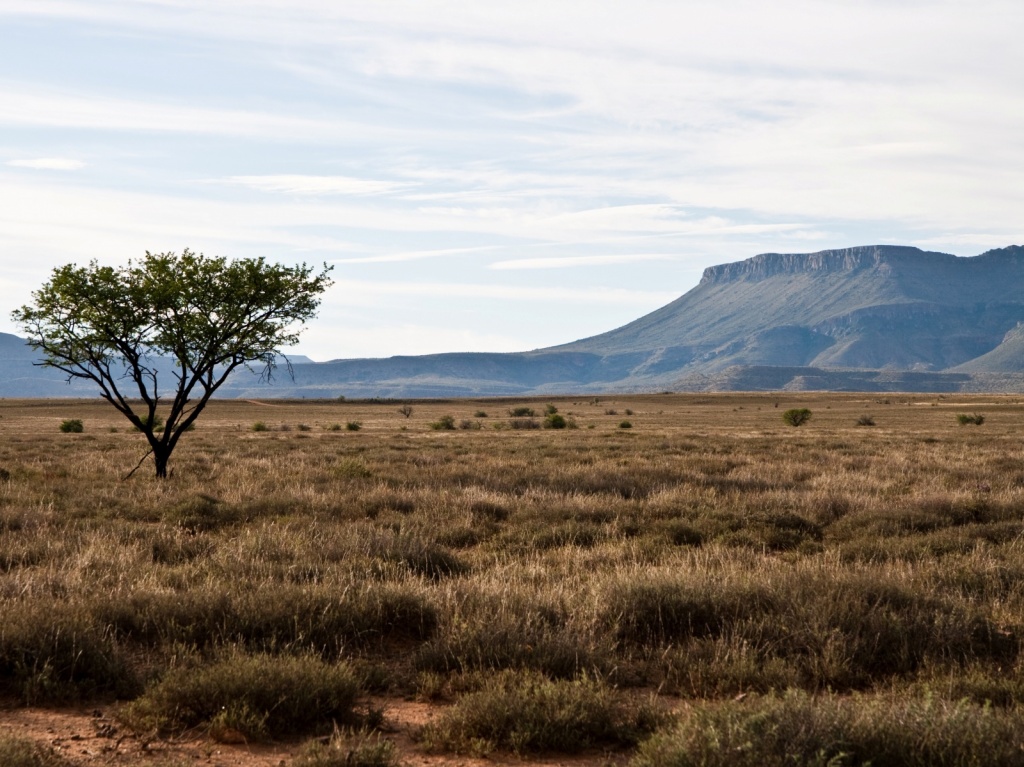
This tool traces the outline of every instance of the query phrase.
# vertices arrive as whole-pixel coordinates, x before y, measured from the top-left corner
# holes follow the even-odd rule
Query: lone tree
[[[33,302],[12,313],[12,318],[24,328],[30,345],[44,355],[40,365],[59,369],[72,378],[89,379],[98,385],[101,395],[147,437],[158,478],[166,477],[169,458],[181,437],[192,425],[215,392],[240,365],[259,373],[262,381],[272,379],[281,347],[296,343],[303,324],[315,316],[322,294],[331,284],[327,264],[319,274],[306,265],[288,267],[256,259],[229,260],[186,251],[146,255],[124,267],[66,265],[55,269],[49,281],[33,294]],[[156,413],[169,400],[169,412]]]

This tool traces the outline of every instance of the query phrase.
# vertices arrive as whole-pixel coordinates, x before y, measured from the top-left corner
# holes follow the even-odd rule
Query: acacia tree
[[[260,374],[261,380],[272,379],[281,347],[296,343],[303,324],[315,315],[322,294],[331,284],[328,265],[319,274],[306,265],[288,267],[256,259],[228,260],[222,257],[208,257],[186,249],[180,256],[173,253],[146,254],[144,258],[119,269],[92,262],[86,268],[71,264],[54,269],[50,281],[32,294],[33,302],[12,313],[12,318],[24,328],[30,345],[44,355],[40,365],[59,369],[72,378],[89,379],[98,385],[101,395],[147,437],[158,479],[167,477],[168,460],[182,435],[189,429],[214,393],[240,365]],[[169,401],[161,428],[157,410]]]

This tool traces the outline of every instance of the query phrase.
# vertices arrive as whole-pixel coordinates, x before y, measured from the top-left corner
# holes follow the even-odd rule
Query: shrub
[[[354,432],[358,431],[362,428],[362,424],[357,421],[348,421],[346,424],[346,430]]]
[[[59,427],[60,431],[64,433],[82,433],[84,430],[83,420],[79,419],[67,419],[62,422]]]
[[[986,418],[981,414],[975,413],[971,415],[961,413],[956,416],[958,423],[962,426],[970,424],[979,426],[983,424]]]
[[[21,602],[14,604],[5,604],[0,637],[0,694],[14,696],[28,704],[75,701],[105,693],[128,695],[136,692],[137,680],[111,637],[79,606]]]
[[[462,430],[478,430],[482,428],[482,424],[476,421],[469,419],[462,419],[459,423],[458,428]]]
[[[341,425],[338,423],[332,423],[328,429],[329,431],[336,432],[341,431],[342,429]]]
[[[482,410],[478,410],[474,412],[474,417],[479,419],[480,418],[487,418],[488,414],[484,411]]]
[[[509,420],[509,427],[516,430],[528,430],[541,428],[540,422],[532,418],[513,418]]]
[[[300,733],[329,731],[333,723],[354,723],[357,719],[353,707],[359,690],[353,671],[345,664],[329,664],[313,656],[298,657],[236,654],[195,668],[176,667],[122,711],[123,718],[135,729],[175,733],[201,726],[209,728],[214,737],[236,731],[247,739],[261,739],[293,736]]]
[[[254,432],[266,432],[270,430],[267,424],[261,421],[257,421],[252,425],[251,430]]]
[[[296,427],[298,431],[303,432],[307,432],[311,431],[311,427],[307,424],[303,423],[299,423]]]
[[[507,672],[490,679],[481,690],[465,695],[450,709],[423,728],[421,738],[427,748],[484,754],[495,749],[505,749],[520,753],[547,751],[574,753],[599,745],[616,747],[631,746],[662,722],[663,717],[647,704],[628,706],[617,699],[613,690],[604,683],[586,678],[553,681],[535,672]]]
[[[878,767],[928,767],[946,765],[1021,765],[1020,743],[1024,740],[1024,719],[1019,712],[1005,712],[965,701],[949,702],[930,696],[920,699],[861,695],[846,699],[832,694],[815,697],[794,690],[781,697],[755,697],[742,702],[700,703],[687,708],[678,727],[656,735],[641,746],[630,767],[780,767],[791,765],[874,765]]]
[[[153,427],[154,432],[162,432],[164,424],[163,419],[158,414],[154,414],[151,418],[147,417],[142,419],[143,423]],[[134,427],[136,431],[138,431],[138,427]]]
[[[551,404],[547,404],[545,408],[545,415],[549,416],[558,413],[558,409],[555,405]]]
[[[511,418],[520,418],[527,417],[531,418],[535,416],[535,411],[529,407],[522,406],[510,409],[509,409],[508,413]]]
[[[856,426],[875,426],[875,422],[873,418],[869,415],[860,415],[856,422]]]
[[[442,415],[437,421],[430,423],[430,428],[434,430],[455,430],[456,424],[454,416],[450,415]]]
[[[619,423],[619,429],[629,429],[633,426],[631,422],[627,420],[624,420]]]
[[[782,418],[785,423],[794,427],[799,427],[811,419],[812,413],[808,408],[795,408],[787,410],[782,414]]]
[[[407,419],[410,418],[413,413],[413,407],[408,404],[403,404],[397,411]]]
[[[568,423],[565,417],[557,413],[549,413],[544,420],[544,428],[555,429],[563,429],[567,427]]]

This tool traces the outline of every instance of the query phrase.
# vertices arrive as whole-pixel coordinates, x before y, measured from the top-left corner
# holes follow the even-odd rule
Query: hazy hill
[[[551,348],[512,354],[465,353],[317,362],[295,361],[295,381],[282,374],[270,387],[245,374],[235,376],[223,390],[224,396],[438,397],[680,389],[697,390],[818,389],[884,391],[1024,391],[1024,246],[1011,246],[968,258],[898,246],[871,246],[804,254],[761,254],[747,260],[708,268],[697,286],[666,306],[610,332]],[[34,396],[46,396],[51,384],[44,385],[38,367],[32,379],[9,380],[28,363],[19,350],[19,340],[0,334],[0,364],[13,375],[0,375],[0,395],[33,396],[23,385],[36,387]]]

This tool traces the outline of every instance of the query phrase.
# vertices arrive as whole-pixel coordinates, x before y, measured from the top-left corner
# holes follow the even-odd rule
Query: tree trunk
[[[170,454],[170,451],[162,446],[154,448],[153,452],[157,479],[167,479],[167,466]]]

